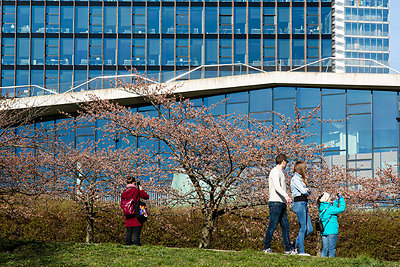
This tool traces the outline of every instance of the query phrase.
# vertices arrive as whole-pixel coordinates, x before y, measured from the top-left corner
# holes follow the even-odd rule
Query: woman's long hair
[[[300,174],[305,185],[307,186],[307,182],[305,172],[306,165],[305,163],[301,161],[297,161],[294,166],[294,171]]]

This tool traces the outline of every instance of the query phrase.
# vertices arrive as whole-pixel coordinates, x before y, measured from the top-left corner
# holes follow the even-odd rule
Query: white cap
[[[330,196],[330,194],[326,192],[323,192],[323,194],[321,198],[320,197],[320,202],[329,202]]]

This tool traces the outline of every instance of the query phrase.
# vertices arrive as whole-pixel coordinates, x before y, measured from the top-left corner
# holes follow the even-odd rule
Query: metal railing
[[[286,60],[278,60],[277,66],[271,64],[273,62],[266,62],[261,66],[254,66],[242,63],[226,64],[203,65],[187,70],[179,70],[168,73],[162,73],[164,79],[171,74],[172,78],[166,79],[165,83],[181,80],[211,78],[220,76],[224,76],[222,72],[227,76],[247,74],[250,72],[259,72],[264,73],[269,72],[263,68],[271,67],[270,71],[274,71],[277,67],[279,72],[284,67],[289,67],[295,65],[304,63],[304,60],[294,61]],[[55,88],[47,88],[42,86],[29,84],[30,85],[21,85],[0,87],[0,90],[14,89],[17,92],[21,94],[16,97],[25,97],[49,94],[53,95],[81,91],[86,91],[100,89],[104,89],[104,80],[114,80],[114,82],[110,82],[110,87],[116,88],[117,80],[126,78],[133,79],[140,79],[152,83],[160,84],[162,79],[152,79],[135,73],[130,74],[101,76],[90,79],[72,87],[68,86],[72,83],[64,84],[54,85]],[[314,66],[321,67],[326,67],[325,71],[327,72],[329,68],[336,65],[335,62],[343,61],[343,64],[349,62],[349,65],[370,68],[376,67],[386,69],[395,73],[400,74],[400,72],[387,66],[380,62],[372,59],[348,58],[338,59],[334,57],[328,57],[299,66],[285,71],[292,72]],[[370,63],[368,64],[359,64],[362,62]],[[95,86],[92,85],[99,82],[99,85]],[[177,77],[175,73],[180,73]],[[60,88],[65,88],[65,91]],[[36,92],[35,90],[41,90]],[[321,63],[328,62],[325,64]]]

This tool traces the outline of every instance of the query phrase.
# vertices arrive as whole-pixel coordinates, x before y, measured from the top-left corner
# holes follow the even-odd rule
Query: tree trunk
[[[210,213],[206,213],[204,217],[204,223],[201,236],[201,240],[199,246],[199,248],[209,248],[211,240],[211,238],[214,226],[214,221],[216,218],[211,211]]]
[[[94,219],[90,217],[87,217],[86,222],[86,243],[93,243],[94,241]]]
[[[316,253],[319,258],[321,256],[322,244],[322,239],[321,235],[319,231],[316,231],[317,241]]]

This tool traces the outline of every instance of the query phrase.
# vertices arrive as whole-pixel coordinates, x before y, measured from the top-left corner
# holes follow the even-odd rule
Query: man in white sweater
[[[272,253],[271,244],[271,240],[274,232],[277,227],[278,223],[280,223],[282,230],[282,236],[285,248],[285,254],[295,254],[295,251],[290,241],[289,230],[289,223],[286,210],[287,208],[287,203],[291,203],[292,201],[288,194],[286,192],[286,179],[283,171],[286,167],[288,162],[287,157],[283,154],[279,154],[276,158],[276,165],[271,171],[269,175],[269,224],[266,233],[264,241],[264,253]]]

